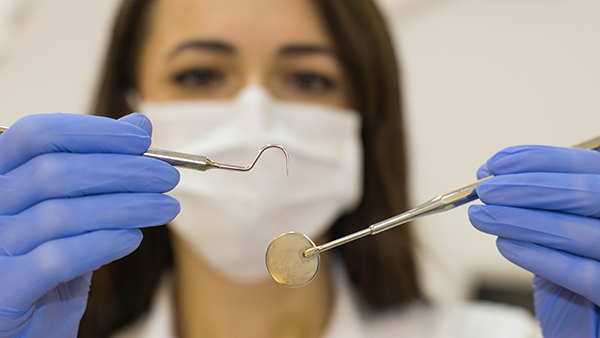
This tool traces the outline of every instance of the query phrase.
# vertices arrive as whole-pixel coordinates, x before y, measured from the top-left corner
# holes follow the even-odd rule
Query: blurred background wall
[[[507,146],[521,144],[570,145],[600,134],[600,0],[378,0],[392,28],[401,66],[410,168],[410,188],[412,204],[418,204],[436,195],[474,181],[476,169],[493,153]],[[0,124],[9,125],[24,115],[41,112],[88,112],[96,85],[96,81],[118,0],[0,0]],[[418,255],[421,278],[425,292],[433,301],[443,303],[476,296],[484,288],[508,289],[518,292],[531,293],[531,275],[505,261],[496,250],[493,237],[480,233],[469,224],[465,207],[418,221],[413,227],[419,243]]]

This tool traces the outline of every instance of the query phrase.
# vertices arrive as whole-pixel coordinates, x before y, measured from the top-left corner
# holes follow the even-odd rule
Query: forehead
[[[286,43],[295,42],[305,42],[322,44],[329,46],[331,42],[320,14],[312,0],[157,0],[152,19],[151,39],[162,44],[164,48],[172,47],[183,40],[203,38],[224,40],[235,45],[241,49],[251,49],[266,50],[275,49]]]

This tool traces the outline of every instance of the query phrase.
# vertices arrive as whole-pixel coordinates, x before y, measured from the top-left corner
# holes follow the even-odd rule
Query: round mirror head
[[[315,247],[314,243],[304,234],[293,232],[289,232],[277,236],[270,244],[266,253],[266,264],[269,272],[275,281],[282,285],[289,287],[301,287],[311,282],[317,274],[320,263],[320,258],[318,254],[308,258],[303,257],[303,252],[307,249]]]

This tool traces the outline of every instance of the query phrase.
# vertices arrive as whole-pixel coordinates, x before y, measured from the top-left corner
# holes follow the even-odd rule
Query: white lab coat
[[[495,303],[477,302],[468,302],[446,306],[430,306],[417,301],[400,309],[375,315],[361,311],[343,270],[338,267],[333,269],[334,295],[333,313],[322,338],[389,338],[393,337],[422,338],[536,338],[542,337],[538,323],[529,313],[519,308]],[[176,338],[172,279],[166,275],[158,289],[148,314],[139,319],[135,323],[115,334],[110,338]]]

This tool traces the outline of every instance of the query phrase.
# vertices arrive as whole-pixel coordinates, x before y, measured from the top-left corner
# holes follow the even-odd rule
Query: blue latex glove
[[[479,179],[492,174],[496,176],[479,184],[475,190],[486,206],[476,205],[470,207],[469,216],[472,223],[479,230],[498,236],[497,245],[502,255],[512,262],[534,273],[534,292],[536,317],[540,321],[544,337],[598,337],[600,332],[600,268],[600,151],[540,146],[521,146],[508,148],[494,155],[478,172]]]
[[[138,113],[124,117],[120,121],[94,116],[58,114],[28,116],[18,121],[0,136],[0,337],[76,337],[80,320],[86,307],[92,271],[135,250],[143,237],[137,228],[168,223],[179,211],[179,202],[161,193],[173,189],[179,180],[178,171],[162,161],[140,156],[150,145],[151,124],[148,119]]]

